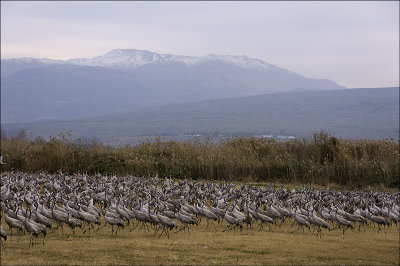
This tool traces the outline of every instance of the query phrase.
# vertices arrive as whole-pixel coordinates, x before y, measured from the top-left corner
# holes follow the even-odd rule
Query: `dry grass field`
[[[382,232],[378,234],[377,226],[363,226],[358,233],[358,225],[354,231],[347,230],[343,237],[340,230],[328,231],[324,229],[322,239],[314,237],[308,230],[291,233],[297,226],[290,227],[292,222],[288,220],[280,227],[272,227],[274,231],[270,232],[265,228],[259,232],[258,224],[253,225],[252,230],[244,228],[242,232],[227,231],[222,233],[225,228],[226,222],[222,225],[216,225],[217,233],[212,225],[207,228],[204,218],[199,226],[191,227],[190,234],[186,232],[170,233],[170,240],[163,234],[158,240],[158,235],[154,236],[154,230],[145,231],[136,229],[131,232],[127,227],[119,231],[117,236],[111,234],[111,227],[107,226],[96,232],[92,231],[89,238],[87,231],[84,235],[81,229],[76,229],[76,235],[71,235],[72,231],[65,224],[63,236],[60,230],[56,230],[47,236],[43,245],[40,237],[33,248],[29,247],[29,234],[23,235],[19,240],[17,235],[9,236],[1,250],[1,265],[36,265],[40,264],[97,265],[103,264],[122,265],[128,264],[145,265],[197,264],[208,265],[220,264],[227,265],[252,265],[256,264],[283,265],[399,265],[399,227],[390,227],[385,229],[386,233]],[[8,230],[3,218],[2,225]]]
[[[1,139],[1,152],[7,165],[2,165],[2,171],[19,171],[31,173],[42,171],[53,173],[60,171],[71,174],[78,173],[113,175],[155,176],[166,177],[215,180],[257,182],[281,182],[287,184],[295,183],[320,185],[324,186],[333,183],[346,188],[357,188],[369,186],[383,186],[387,188],[399,188],[400,163],[399,158],[399,142],[394,140],[356,140],[335,138],[324,132],[320,132],[307,139],[295,139],[287,141],[276,141],[272,139],[248,138],[238,138],[217,142],[210,139],[180,142],[168,141],[144,142],[140,145],[133,147],[128,145],[119,147],[109,147],[95,141],[85,142],[71,139],[69,135],[62,134],[47,141],[43,139],[30,140],[18,138]]]

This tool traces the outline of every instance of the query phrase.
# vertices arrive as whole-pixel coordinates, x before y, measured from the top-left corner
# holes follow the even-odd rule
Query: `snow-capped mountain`
[[[95,66],[104,67],[127,68],[133,68],[144,65],[152,63],[159,62],[164,60],[163,56],[156,53],[151,52],[132,49],[115,49],[102,56],[95,57],[91,59],[87,58],[83,58],[73,59],[66,61],[66,63],[83,66]]]
[[[1,100],[2,122],[13,122],[45,119],[66,119],[97,115],[121,111],[127,111],[137,108],[164,104],[239,97],[299,90],[329,90],[346,88],[329,80],[308,78],[266,62],[245,56],[219,55],[210,55],[199,57],[155,53],[149,51],[129,49],[115,49],[99,57],[63,60],[24,58],[1,60],[1,81],[2,95]]]
[[[114,68],[136,68],[145,65],[154,63],[161,64],[172,62],[173,63],[180,63],[187,66],[191,66],[208,62],[221,62],[231,64],[246,69],[277,71],[288,73],[294,73],[263,61],[245,56],[221,55],[212,54],[200,57],[166,54],[159,54],[145,50],[127,49],[115,49],[105,54],[92,58],[80,58],[65,60],[57,60],[41,58],[40,59],[28,58],[5,59],[5,61],[15,60],[20,62],[29,63],[37,62],[49,65],[52,64],[67,64],[83,66],[111,67]]]

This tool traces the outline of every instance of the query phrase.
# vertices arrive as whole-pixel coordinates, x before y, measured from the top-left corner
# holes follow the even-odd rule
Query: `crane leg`
[[[297,226],[299,227],[295,230],[290,233],[293,233],[298,230],[300,229],[300,225]]]
[[[267,225],[269,228],[271,232],[273,232],[272,228],[267,222]]]
[[[215,225],[213,221],[211,221],[214,227],[216,232],[217,232],[216,226]]]
[[[293,226],[296,221],[297,220],[294,220],[291,225],[292,228]]]

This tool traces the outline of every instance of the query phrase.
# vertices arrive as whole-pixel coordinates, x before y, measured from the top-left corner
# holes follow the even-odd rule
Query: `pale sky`
[[[115,48],[147,50],[154,52],[193,56],[203,56],[208,54],[247,55],[287,69],[307,77],[330,79],[349,88],[364,87],[399,86],[399,1],[353,1],[301,2],[293,1],[217,2],[203,1],[173,2],[101,1],[97,2],[65,1],[1,1],[1,58],[33,57],[40,58],[65,59],[85,57],[90,58],[104,54]]]

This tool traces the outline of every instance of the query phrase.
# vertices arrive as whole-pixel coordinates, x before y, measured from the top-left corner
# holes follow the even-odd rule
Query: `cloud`
[[[2,2],[1,31],[1,50],[3,58],[28,56],[67,59],[79,57],[95,57],[116,48],[130,48],[150,50],[156,52],[199,56],[212,53],[246,55],[266,61],[289,69],[305,76],[330,78],[348,87],[378,86],[385,84],[398,85],[399,59],[399,3],[395,1],[347,2],[291,2],[270,1],[240,2],[141,2],[131,1],[111,2],[107,1],[71,2],[66,1],[54,2]],[[360,73],[357,77],[347,72]]]

